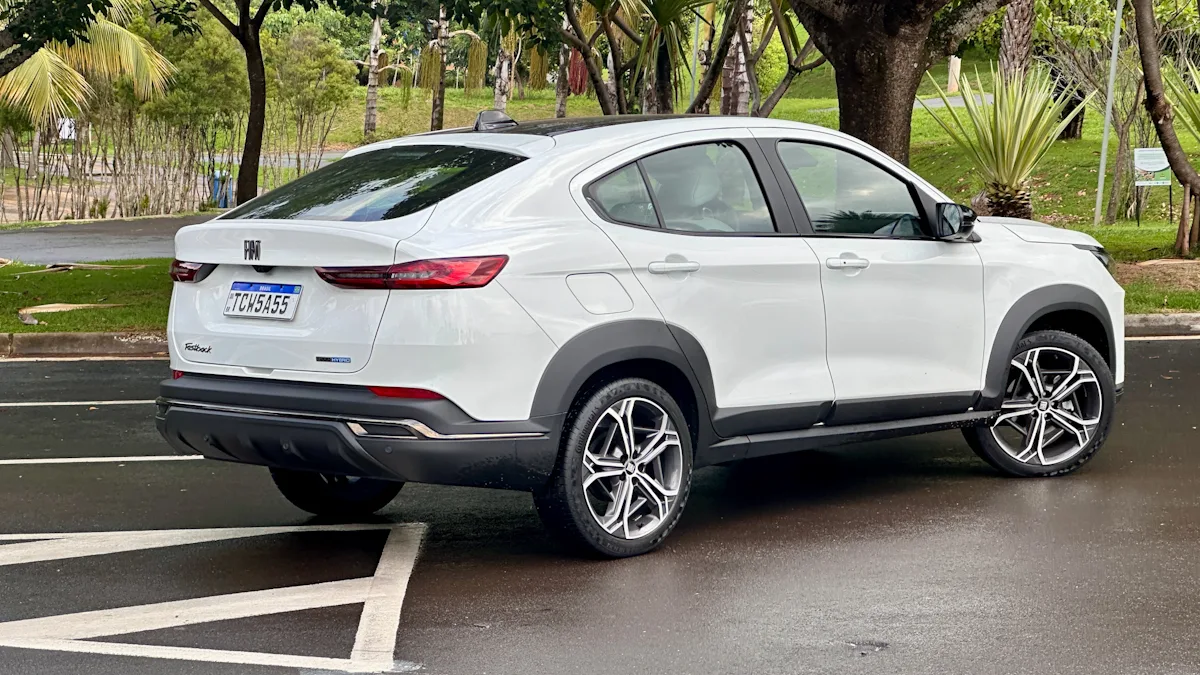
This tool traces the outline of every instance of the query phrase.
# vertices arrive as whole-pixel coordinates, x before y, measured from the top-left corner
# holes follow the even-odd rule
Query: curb
[[[0,333],[0,358],[84,356],[165,356],[169,350],[165,333],[26,333],[6,334]]]
[[[1125,337],[1151,337],[1200,335],[1200,313],[1177,313],[1175,314],[1151,314],[1129,315],[1125,317]]]
[[[165,333],[0,333],[0,358],[87,356],[164,356],[169,353]],[[1200,313],[1127,315],[1125,322],[1125,337],[1200,336]]]

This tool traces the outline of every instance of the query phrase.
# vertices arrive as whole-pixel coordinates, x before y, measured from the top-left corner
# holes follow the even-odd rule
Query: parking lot
[[[527,494],[410,484],[374,523],[316,522],[284,501],[263,469],[172,457],[152,424],[157,381],[168,373],[163,360],[0,362],[0,673],[314,673],[318,672],[537,673],[1193,673],[1200,672],[1200,649],[1194,637],[1200,617],[1200,452],[1200,340],[1130,341],[1125,394],[1109,444],[1089,466],[1066,479],[1001,479],[950,432],[700,470],[683,521],[662,550],[639,558],[605,563],[568,557],[544,534]]]

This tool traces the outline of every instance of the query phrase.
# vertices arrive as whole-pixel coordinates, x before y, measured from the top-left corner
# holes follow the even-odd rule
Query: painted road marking
[[[150,455],[146,456],[98,457],[68,457],[46,458],[24,458],[0,460],[0,466],[15,465],[65,464],[110,463],[143,462],[196,460],[204,459],[203,455]]]
[[[19,620],[0,623],[0,647],[251,665],[274,666],[348,672],[378,672],[411,665],[392,661],[405,591],[427,526],[422,523],[398,524],[331,525],[108,532],[20,534],[0,535],[0,541],[18,541],[0,546],[0,566],[286,533],[387,530],[388,536],[373,576],[353,579]],[[287,654],[90,641],[99,638],[195,624],[360,603],[364,605],[350,658],[317,657]]]
[[[98,362],[115,361],[169,361],[169,357],[165,356],[87,356],[81,357],[66,356],[62,357],[22,357],[0,358],[0,365],[7,363],[29,363],[52,362],[89,362],[94,361]]]
[[[156,401],[152,399],[150,400],[120,400],[98,401],[65,401],[43,402],[0,402],[0,409],[5,408],[25,408],[48,407],[111,406],[140,405],[154,404]]]

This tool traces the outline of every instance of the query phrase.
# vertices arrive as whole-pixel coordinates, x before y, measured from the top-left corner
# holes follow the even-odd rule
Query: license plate
[[[233,282],[224,311],[225,316],[281,320],[292,320],[295,316],[302,289],[301,285],[274,284],[243,282]]]

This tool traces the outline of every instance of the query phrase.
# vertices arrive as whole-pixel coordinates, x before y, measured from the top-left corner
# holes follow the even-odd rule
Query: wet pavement
[[[410,484],[367,530],[311,521],[278,496],[264,469],[198,460],[53,464],[13,464],[26,458],[152,457],[170,452],[153,431],[151,404],[99,405],[103,400],[148,400],[167,369],[162,361],[0,363],[0,402],[88,401],[92,405],[0,407],[0,646],[0,669],[4,673],[309,673],[351,670],[377,661],[358,657],[367,621],[360,579],[372,579],[372,593],[392,587],[406,557],[402,537],[415,537],[425,523],[424,544],[412,567],[397,626],[374,639],[396,639],[389,670],[429,673],[1108,673],[1199,674],[1200,552],[1200,340],[1129,342],[1126,390],[1109,443],[1084,470],[1062,479],[1024,480],[999,478],[952,432],[768,459],[698,472],[686,512],[664,549],[638,559],[604,562],[570,558],[543,534],[528,494]],[[286,595],[294,587],[314,589],[307,599]],[[305,605],[294,612],[265,613],[288,603]],[[79,613],[129,607],[101,617]]]
[[[106,220],[83,223],[66,223],[51,227],[9,230],[0,230],[0,257],[32,264],[43,264],[149,258],[168,258],[174,255],[174,234],[183,226],[207,221],[219,214],[209,213],[199,215],[154,217],[123,220]]]

